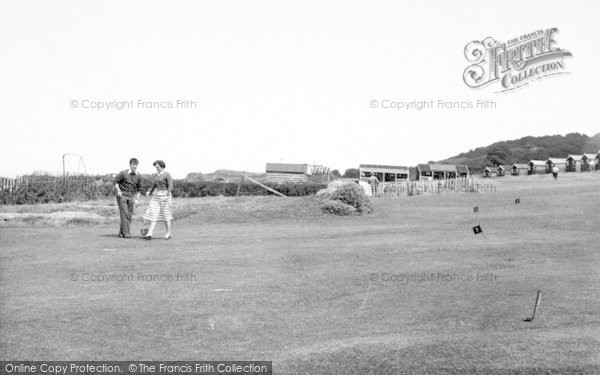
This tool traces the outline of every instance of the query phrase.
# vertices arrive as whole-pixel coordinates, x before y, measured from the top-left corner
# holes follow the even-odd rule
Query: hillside
[[[262,173],[249,172],[230,170],[221,169],[211,173],[190,173],[186,176],[185,180],[190,182],[205,181],[214,181],[233,182],[237,182],[242,178],[240,177],[244,175],[256,178],[262,177],[266,174]]]
[[[483,166],[510,165],[513,163],[525,163],[533,159],[538,159],[542,160],[552,157],[566,157],[570,154],[597,153],[600,149],[600,133],[590,137],[584,134],[575,133],[571,133],[564,136],[558,135],[535,137],[529,136],[514,140],[497,142],[485,147],[481,147],[438,162],[440,163],[457,164],[466,164],[472,169],[479,169]]]

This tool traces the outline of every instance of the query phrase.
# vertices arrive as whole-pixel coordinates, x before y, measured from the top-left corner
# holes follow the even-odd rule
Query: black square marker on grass
[[[520,204],[520,200],[518,197],[515,201],[515,204]]]
[[[476,206],[473,208],[473,212],[478,212],[479,208],[480,207]]]
[[[475,235],[481,233],[482,233],[482,229],[481,229],[480,225],[476,225],[478,226],[473,227],[473,231]]]

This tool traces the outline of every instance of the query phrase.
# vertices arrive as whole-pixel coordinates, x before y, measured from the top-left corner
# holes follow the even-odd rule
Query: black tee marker
[[[478,212],[479,207],[477,206],[476,205],[473,209],[473,212],[476,212],[474,213]]]
[[[526,322],[533,322],[533,320],[534,320],[537,308],[539,305],[541,301],[541,290],[538,290],[536,300],[534,307],[533,314],[531,318],[527,318],[523,320]]]
[[[481,229],[480,225],[476,225],[478,226],[473,227],[473,230],[475,235],[481,233],[482,233],[482,229]]]
[[[518,197],[515,201],[515,204],[520,204],[520,200]]]

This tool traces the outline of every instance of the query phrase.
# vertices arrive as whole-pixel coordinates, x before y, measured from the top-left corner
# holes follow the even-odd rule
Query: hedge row
[[[114,195],[114,185],[110,182],[105,182],[98,186],[65,184],[54,182],[44,182],[32,184],[23,185],[11,192],[7,191],[0,191],[0,204],[27,204],[91,200]],[[180,180],[174,180],[173,197],[200,197],[221,195],[226,196],[236,196],[239,187],[239,195],[272,195],[273,193],[255,184],[244,184],[217,182],[188,182]],[[314,194],[321,189],[325,188],[326,184],[264,184],[288,196],[304,196]]]
[[[50,182],[45,182],[20,186],[12,191],[4,190],[0,192],[0,203],[5,204],[23,204],[46,203],[57,203],[73,201],[93,200],[99,198],[103,195],[100,189],[96,187],[89,187],[58,184]]]
[[[239,186],[239,195],[270,195],[275,194],[260,186],[253,184],[224,183],[220,182],[194,182],[176,181],[174,184],[173,197],[193,197],[216,196],[220,195],[227,196],[235,196],[238,192]],[[326,184],[264,184],[267,186],[288,196],[304,196],[314,194],[319,190],[325,188]]]

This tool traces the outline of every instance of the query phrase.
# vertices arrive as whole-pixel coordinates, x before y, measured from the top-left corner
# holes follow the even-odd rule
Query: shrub
[[[374,211],[372,207],[369,199],[364,192],[364,191],[358,184],[352,183],[346,183],[332,192],[331,199],[340,201],[351,206],[355,208],[358,213],[370,213]]]
[[[329,213],[343,216],[350,215],[356,212],[356,208],[348,204],[342,202],[338,200],[324,200],[321,205],[322,210]]]
[[[363,188],[361,188],[358,184],[350,182],[351,183],[337,184],[333,183],[326,189],[320,191],[316,194],[322,201],[321,206],[324,211],[342,215],[348,215],[355,212],[360,214],[365,213],[372,213],[373,209],[369,199],[366,195]],[[342,206],[343,204],[352,208],[352,211]],[[338,202],[342,204],[332,203],[330,202]]]
[[[207,181],[189,182],[176,180],[174,182],[173,197],[193,197],[216,196],[222,195],[225,196],[235,196],[238,191],[238,186],[240,187],[239,191],[239,195],[248,195],[257,196],[272,195],[273,193],[255,184],[247,183],[243,183],[241,186],[237,183],[230,183],[211,181]],[[315,193],[324,187],[324,184],[291,184],[265,184],[271,188],[278,191],[287,196],[307,196]]]

